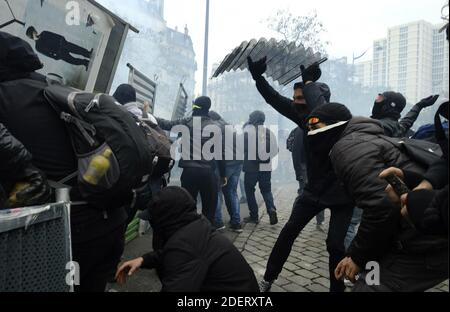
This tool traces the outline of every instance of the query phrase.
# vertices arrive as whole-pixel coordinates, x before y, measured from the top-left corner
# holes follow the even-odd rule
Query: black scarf
[[[324,181],[328,176],[333,174],[333,171],[330,158],[329,157],[330,152],[334,145],[338,142],[342,135],[347,125],[348,124],[343,124],[343,125],[327,130],[323,132],[312,135],[308,135],[307,138],[308,149],[310,154],[311,167],[312,171],[311,170],[312,179],[311,183],[314,183],[314,180],[317,179],[317,181]]]
[[[381,119],[390,118],[395,120],[399,120],[401,116],[400,112],[397,111],[396,108],[392,107],[391,104],[393,102],[386,100],[382,101],[384,102],[375,102],[373,107],[372,114],[371,118],[374,119],[380,120]]]

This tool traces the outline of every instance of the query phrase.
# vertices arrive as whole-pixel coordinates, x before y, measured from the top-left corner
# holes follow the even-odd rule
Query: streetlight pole
[[[209,34],[209,11],[210,1],[206,0],[206,9],[205,28],[205,32],[204,53],[204,57],[203,74],[203,78],[202,95],[205,96],[207,95],[207,89],[208,69],[208,54]]]

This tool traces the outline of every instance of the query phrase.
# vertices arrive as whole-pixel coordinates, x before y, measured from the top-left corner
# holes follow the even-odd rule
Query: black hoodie
[[[308,84],[303,87],[303,92],[307,105],[298,105],[294,104],[293,100],[281,95],[269,85],[265,78],[261,76],[256,81],[256,85],[258,90],[268,104],[269,104],[281,114],[294,122],[305,131],[303,141],[306,157],[306,162],[308,179],[308,183],[305,188],[305,195],[307,195],[319,204],[327,208],[344,205],[346,206],[351,205],[351,200],[344,191],[337,180],[333,170],[328,170],[325,175],[317,173],[319,172],[323,173],[324,171],[322,167],[326,167],[329,162],[322,164],[317,164],[314,153],[310,149],[307,138],[307,133],[306,120],[308,116],[313,110],[322,105],[326,105],[330,101],[331,93],[329,87],[323,83],[315,82]],[[303,110],[295,109],[303,106]],[[319,171],[316,165],[320,166]]]
[[[162,291],[173,292],[258,292],[257,281],[251,268],[235,246],[226,238],[214,230],[210,223],[203,217],[197,214],[195,202],[191,195],[184,189],[179,187],[167,187],[157,194],[149,207],[150,221],[154,230],[154,249],[158,252],[148,254],[144,256],[143,268],[157,268],[162,284]]]
[[[70,137],[66,130],[65,124],[59,117],[51,106],[45,99],[43,93],[48,84],[45,76],[33,72],[43,66],[38,57],[28,43],[21,39],[0,31],[0,122],[4,124],[11,134],[21,142],[32,155],[32,163],[44,172],[49,179],[56,181],[60,180],[77,171],[78,166],[76,157],[72,148]],[[85,206],[72,206],[71,213],[72,239],[73,244],[94,239],[122,225],[127,217],[124,209],[120,208],[109,214],[109,219],[105,220],[103,213]],[[71,199],[75,201],[80,200],[76,193],[76,188],[72,188]]]

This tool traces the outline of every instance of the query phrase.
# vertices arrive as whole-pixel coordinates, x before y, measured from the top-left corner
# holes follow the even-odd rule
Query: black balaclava
[[[154,247],[155,250],[162,248],[172,235],[185,226],[201,218],[196,209],[196,202],[189,193],[188,191],[183,188],[174,186],[170,186],[163,189],[156,194],[148,206],[149,220],[154,231],[154,235],[159,237],[153,241],[158,243]]]
[[[128,84],[121,84],[116,90],[113,95],[113,96],[116,100],[118,102],[123,105],[134,102],[136,102],[136,91],[134,87]]]
[[[259,126],[264,124],[265,122],[265,114],[261,111],[255,111],[250,114],[248,122],[246,124],[248,125]]]
[[[44,66],[43,65],[30,45],[22,39],[0,31],[0,81],[8,81],[28,77],[30,73],[40,69]]]
[[[306,103],[306,105],[296,104],[292,101],[292,108],[299,116],[303,116],[313,111],[316,107],[316,103]],[[325,100],[326,103],[329,103],[331,98],[331,92],[329,87],[327,84],[323,83],[316,82],[315,84],[319,87],[318,89],[321,94]],[[300,83],[295,84],[294,89],[300,88],[304,91],[307,86],[305,85],[302,82]]]
[[[319,119],[319,122],[325,123],[328,126],[319,130],[309,132],[307,139],[309,151],[312,152],[312,160],[314,163],[313,168],[317,171],[312,173],[312,178],[316,177],[320,180],[323,180],[324,176],[328,175],[330,170],[332,170],[329,155],[332,148],[341,137],[343,132],[347,126],[347,122],[352,119],[352,114],[344,105],[337,103],[330,103],[322,105],[317,108],[309,115],[308,119],[315,117]],[[310,182],[314,183],[314,180]]]
[[[201,96],[196,99],[193,104],[193,110],[192,114],[194,117],[197,116],[209,116],[209,111],[211,107],[211,100],[209,97],[205,96]]]
[[[380,120],[378,119],[390,118],[395,120],[399,120],[402,112],[406,106],[406,100],[404,96],[400,93],[389,91],[391,92],[385,92],[381,95],[385,98],[384,101],[379,103],[375,102],[374,105],[371,118]]]

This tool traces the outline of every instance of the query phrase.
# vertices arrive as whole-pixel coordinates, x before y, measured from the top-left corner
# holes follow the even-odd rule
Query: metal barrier
[[[69,272],[67,268],[71,260],[70,213],[70,205],[66,203],[59,203],[44,206],[6,210],[0,210],[0,292],[68,292],[73,290],[66,279]]]

